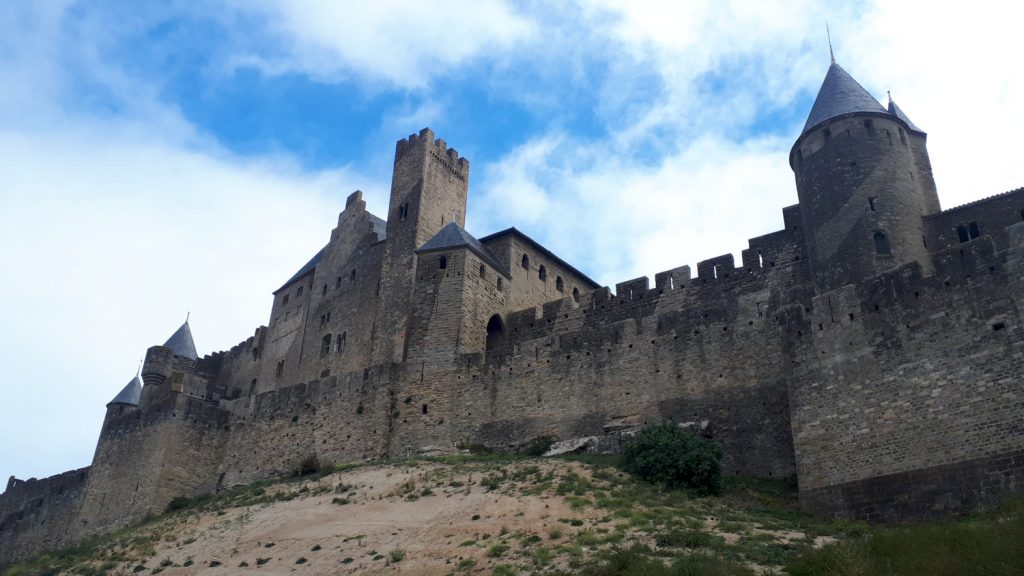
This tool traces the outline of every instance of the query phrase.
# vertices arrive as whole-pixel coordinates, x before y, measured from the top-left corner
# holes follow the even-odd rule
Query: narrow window
[[[530,265],[529,260],[529,256],[524,253],[522,256],[521,261],[521,267],[528,270]]]
[[[969,234],[971,239],[978,238],[980,235],[980,230],[977,222],[969,222]]]
[[[342,279],[339,275],[336,280],[335,289],[340,289],[342,283]]]
[[[580,294],[578,288],[574,287],[572,292],[572,296],[575,302],[579,303]]]
[[[876,199],[873,197],[869,197],[869,203],[870,211],[874,212],[875,210],[876,212],[875,201]]]
[[[328,290],[328,284],[324,284],[323,287],[322,292],[322,296],[324,296],[327,294]]]
[[[968,233],[966,228],[962,225],[958,225],[957,228],[958,238],[960,243],[966,243],[969,239]]]
[[[337,354],[344,354],[347,343],[347,332],[343,332],[342,334],[337,337]]]
[[[303,293],[303,289],[304,287],[300,285],[298,288],[297,293],[297,297],[301,297]]]
[[[356,269],[352,269],[350,273],[350,281],[354,282],[356,278]]]
[[[503,287],[502,278],[498,277],[496,283],[496,287],[497,291],[501,292]]]
[[[886,256],[891,255],[891,251],[888,239],[884,233],[880,232],[875,232],[873,236],[876,254],[882,256]]]
[[[562,292],[564,291],[564,284],[563,280],[561,276],[557,276],[556,279],[556,286],[555,286],[557,291]]]
[[[864,125],[867,130],[869,135],[873,135],[874,131],[873,120],[867,119],[864,120]]]
[[[1024,221],[1024,209],[1021,209],[1019,213],[1021,221]]]
[[[903,129],[899,127],[899,134],[901,142],[904,146],[907,142],[906,143],[905,133]]]
[[[830,129],[826,128],[823,132],[824,139],[826,143],[830,141],[831,139],[832,134]]]
[[[407,218],[408,214],[408,202],[399,206],[398,215],[399,220],[403,220]]]
[[[447,256],[440,256],[439,259],[439,269],[446,269],[447,267]]]
[[[860,172],[858,164],[855,162],[850,162],[850,171],[852,176],[856,178],[860,176]]]
[[[485,265],[481,264],[479,268],[479,275],[481,278],[485,278],[486,269]]]
[[[282,376],[284,367],[284,360],[282,360],[277,363],[276,367],[275,374],[278,377]]]
[[[323,336],[321,343],[320,356],[324,357],[328,355],[330,351],[332,340],[332,334],[327,334]]]
[[[257,383],[257,379],[253,378],[250,384],[249,391],[249,396],[252,396],[255,392],[256,387]]]
[[[283,298],[282,304],[283,306],[287,306],[289,301],[289,294],[285,294]]]
[[[427,404],[423,404],[421,410],[424,415],[428,414],[428,406]]]
[[[547,274],[546,271],[546,267],[543,265],[541,265],[538,270],[538,276],[541,281],[546,281]]]

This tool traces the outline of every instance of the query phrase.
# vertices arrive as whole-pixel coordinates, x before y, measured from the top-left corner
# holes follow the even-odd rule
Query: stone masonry
[[[477,239],[464,230],[470,163],[427,129],[398,142],[387,219],[368,213],[360,191],[350,195],[324,247],[274,292],[269,322],[231,350],[198,357],[187,321],[164,345],[149,348],[142,370],[109,404],[92,466],[40,480],[10,480],[0,499],[0,566],[134,523],[163,510],[175,497],[189,497],[295,472],[311,457],[327,464],[445,453],[474,443],[511,451],[541,436],[562,440],[596,437],[595,446],[614,450],[645,424],[669,420],[699,431],[724,447],[726,474],[797,478],[803,506],[819,514],[889,521],[977,510],[1022,487],[1024,468],[1024,188],[942,212],[926,148],[926,135],[892,102],[885,108],[833,62],[790,158],[800,203],[783,209],[784,229],[751,239],[738,264],[730,253],[656,274],[653,288],[645,277],[604,288],[514,227]]]

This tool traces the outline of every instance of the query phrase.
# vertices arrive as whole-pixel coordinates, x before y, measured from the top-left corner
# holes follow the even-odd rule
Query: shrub
[[[294,474],[296,476],[303,476],[315,474],[321,471],[321,465],[316,455],[312,454],[302,460],[299,465]]]
[[[389,557],[391,562],[396,563],[401,562],[405,558],[406,554],[404,550],[397,548],[389,551]]]
[[[521,447],[519,451],[526,456],[535,457],[543,456],[551,447],[554,443],[555,439],[551,436],[544,435],[534,438]]]
[[[654,483],[663,484],[667,487],[688,489],[701,494],[718,494],[721,489],[720,461],[722,457],[722,450],[712,442],[682,428],[670,422],[650,426],[642,430],[633,442],[627,445],[623,453],[622,464],[623,468],[640,479]]]

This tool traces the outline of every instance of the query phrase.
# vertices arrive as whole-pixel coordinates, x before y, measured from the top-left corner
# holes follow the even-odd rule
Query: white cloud
[[[444,0],[437,2],[405,2],[397,0],[379,0],[371,2],[340,3],[323,0],[263,0],[256,2],[234,2],[235,9],[260,13],[268,20],[270,29],[282,39],[283,49],[279,55],[253,53],[236,59],[238,65],[256,65],[268,72],[296,71],[329,80],[350,76],[382,81],[397,87],[422,88],[428,85],[431,78],[457,67],[480,55],[509,50],[518,43],[532,38],[535,31],[533,23],[501,0]]]

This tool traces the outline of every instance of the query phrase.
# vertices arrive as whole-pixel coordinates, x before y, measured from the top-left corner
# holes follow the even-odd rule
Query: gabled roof
[[[117,404],[137,406],[139,404],[143,385],[140,377],[137,373],[136,376],[106,405],[109,406]]]
[[[891,115],[895,116],[904,122],[913,131],[924,133],[920,128],[916,126],[895,102],[890,98],[888,106],[888,111]]]
[[[444,227],[429,240],[416,250],[417,253],[439,250],[466,247],[474,252],[494,268],[506,276],[510,276],[509,271],[499,261],[490,250],[457,223],[453,221]]]
[[[887,113],[886,109],[840,66],[833,61],[821,86],[801,134],[807,133],[810,129],[828,120],[853,113]]]
[[[276,294],[286,287],[313,271],[322,258],[327,246],[325,245],[304,265],[298,271],[276,290],[272,293]],[[386,237],[386,221],[370,213],[368,213],[372,231],[376,234],[379,240],[384,240]]]
[[[198,358],[192,335],[187,319],[179,328],[164,344],[165,347],[170,348],[175,355],[195,360]]]
[[[539,252],[569,271],[575,274],[590,285],[591,289],[601,288],[599,284],[580,271],[557,256],[549,250],[537,242],[514,227],[497,232],[480,239],[480,243],[484,243],[496,240],[506,235],[513,235],[534,247]]]

